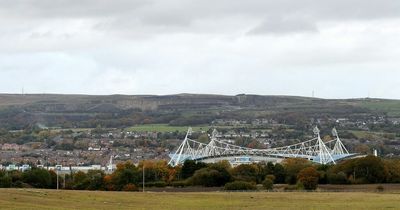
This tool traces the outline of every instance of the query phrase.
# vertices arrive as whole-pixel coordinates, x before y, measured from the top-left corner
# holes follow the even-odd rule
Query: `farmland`
[[[127,128],[126,130],[128,131],[143,132],[173,132],[177,131],[179,132],[183,132],[187,131],[188,127],[189,126],[173,126],[166,124],[146,124],[144,125],[139,125]],[[193,131],[206,131],[211,127],[209,126],[194,126],[192,127]]]
[[[28,189],[0,189],[0,207],[7,209],[193,209],[298,209],[316,209],[320,210],[331,209],[399,209],[400,194],[396,193],[350,192],[332,192],[328,193],[314,192],[307,193],[297,192],[242,192],[238,193],[224,192],[203,192],[181,193],[154,193],[148,192],[144,193],[116,192],[63,191]]]

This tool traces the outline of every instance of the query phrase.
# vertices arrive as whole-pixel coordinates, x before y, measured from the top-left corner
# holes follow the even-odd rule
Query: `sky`
[[[159,95],[185,93],[225,94],[230,95],[243,94],[313,96],[324,98],[362,98],[367,97],[400,99],[400,0],[194,0],[0,0],[0,93],[45,93],[80,94],[154,94]]]

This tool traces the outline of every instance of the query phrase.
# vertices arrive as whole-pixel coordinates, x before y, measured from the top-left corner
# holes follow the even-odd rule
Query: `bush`
[[[296,190],[304,190],[305,188],[304,184],[302,182],[298,182],[295,186]]]
[[[190,177],[194,175],[195,171],[204,168],[208,166],[206,164],[202,162],[198,162],[191,160],[185,160],[185,161],[182,167],[181,171],[181,175],[183,179],[189,178]]]
[[[383,192],[384,191],[384,187],[381,185],[380,185],[376,187],[376,190],[379,192]]]
[[[23,188],[24,187],[24,183],[22,181],[18,180],[19,181],[13,182],[11,187],[16,188]]]
[[[300,186],[294,185],[288,185],[284,187],[284,190],[287,191],[293,191],[298,190],[298,187]]]
[[[227,183],[224,188],[224,189],[229,191],[246,190],[256,190],[256,185],[254,183],[242,181],[233,181],[235,182]]]
[[[299,173],[297,177],[298,181],[298,183],[300,183],[303,185],[305,190],[315,190],[317,187],[318,186],[319,174],[315,168],[313,167],[308,167],[303,169],[299,172]]]
[[[175,181],[171,183],[170,182],[170,186],[175,187],[184,187],[188,186],[188,183],[185,181]]]
[[[189,179],[189,183],[196,186],[200,186],[211,187],[222,186],[229,181],[230,177],[227,178],[225,175],[217,170],[209,168],[203,168],[201,169],[196,171],[193,176]]]
[[[275,183],[276,177],[273,175],[267,175],[265,178],[265,179],[269,179],[274,183]]]
[[[262,184],[264,188],[264,189],[268,190],[272,190],[273,188],[273,181],[271,179],[267,178],[262,182]]]
[[[162,181],[157,181],[159,182],[151,182],[145,183],[145,186],[148,187],[165,187],[167,185],[166,182]]]
[[[128,183],[130,184],[126,184],[123,188],[122,190],[125,191],[138,191],[138,189],[134,184]]]
[[[8,188],[12,186],[12,178],[6,175],[7,176],[0,177],[0,188]]]
[[[311,165],[310,161],[304,159],[298,158],[287,158],[289,159],[285,159],[282,163],[285,169],[286,176],[285,181],[287,184],[291,184],[292,185],[297,183],[298,179],[298,175],[300,171],[310,166]]]
[[[237,180],[249,182],[257,182],[257,175],[259,174],[259,170],[257,166],[254,164],[244,164],[236,166],[232,170],[232,174],[235,180]]]
[[[368,156],[363,158],[351,159],[344,161],[332,167],[328,172],[331,173],[337,173],[344,172],[350,183],[354,183],[361,184],[380,183],[384,182],[389,176],[389,178],[392,174],[395,179],[395,174],[390,172],[399,170],[397,166],[391,167],[383,161],[383,160],[377,157],[373,156]]]
[[[343,172],[338,172],[340,173],[335,174],[337,173],[328,173],[328,182],[331,184],[348,184],[348,181],[345,173]]]
[[[51,187],[52,182],[52,178],[50,174],[47,170],[34,168],[35,169],[29,170],[27,171],[22,174],[22,181],[36,188],[47,188]]]

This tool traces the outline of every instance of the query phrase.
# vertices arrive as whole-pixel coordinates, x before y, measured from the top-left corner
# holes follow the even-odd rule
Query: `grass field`
[[[126,129],[127,131],[146,132],[173,132],[177,131],[181,132],[185,132],[187,131],[189,126],[171,126],[167,124],[146,124],[142,125],[139,125],[127,128]],[[217,128],[215,129],[222,128],[234,128],[234,126],[212,126],[205,125],[201,126],[191,126],[193,130],[193,131],[197,132],[202,131],[207,131],[211,128]]]
[[[192,210],[201,209],[288,209],[320,210],[335,209],[351,209],[349,210],[361,209],[365,210],[372,209],[400,209],[400,194],[392,193],[373,193],[351,192],[332,193],[304,192],[275,192],[271,193],[263,192],[243,192],[239,193],[219,192],[187,193],[148,193],[108,192],[68,191],[43,190],[31,189],[0,189],[0,209],[7,209],[109,209],[188,209]]]
[[[185,132],[188,130],[188,126],[171,126],[167,124],[147,124],[143,125],[139,125],[127,128],[126,130],[128,131],[145,132],[173,132],[177,131],[181,132]],[[210,126],[192,126],[193,131],[208,131],[209,127]]]
[[[400,101],[398,100],[366,100],[368,101],[363,101],[358,104],[362,107],[367,108],[374,111],[379,111],[388,112],[386,113],[390,116],[400,116]]]

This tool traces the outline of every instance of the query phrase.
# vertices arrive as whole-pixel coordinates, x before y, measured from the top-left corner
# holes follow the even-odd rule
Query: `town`
[[[48,167],[80,167],[84,170],[95,169],[112,170],[112,164],[130,161],[137,163],[142,160],[168,160],[169,156],[177,147],[184,137],[187,127],[183,126],[174,131],[172,125],[169,131],[157,131],[157,125],[144,125],[142,126],[123,129],[113,128],[75,129],[43,128],[36,126],[32,130],[6,131],[1,132],[2,140],[0,157],[1,161],[0,167],[10,170],[16,169],[25,170],[31,166]],[[215,119],[208,125],[194,127],[193,137],[204,143],[208,142],[212,129],[216,128],[218,132],[217,137],[231,144],[258,149],[265,149],[297,143],[311,136],[313,132],[306,132],[288,124],[283,124],[274,119],[261,118],[252,120]],[[375,149],[383,156],[387,157],[398,156],[400,152],[400,146],[396,140],[397,136],[389,133],[377,134],[371,131],[369,127],[387,124],[398,125],[398,119],[387,119],[384,115],[367,119],[325,118],[309,119],[309,125],[317,124],[324,127],[332,124],[343,130],[342,137],[349,149],[357,153],[370,154]],[[329,131],[325,131],[324,141],[330,140]],[[168,128],[168,125],[161,125]],[[112,158],[113,163],[109,164]]]

